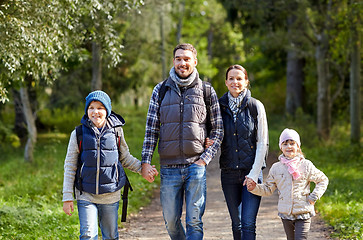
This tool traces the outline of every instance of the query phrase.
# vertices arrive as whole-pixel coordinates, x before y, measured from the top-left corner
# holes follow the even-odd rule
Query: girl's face
[[[281,149],[285,157],[292,158],[293,158],[299,153],[299,149],[300,149],[297,143],[293,140],[285,140],[281,145]]]
[[[249,81],[250,80],[246,79],[246,76],[243,71],[236,69],[231,69],[228,73],[227,78],[225,81],[225,83],[229,91],[234,98],[238,97],[241,92],[245,89],[247,88]]]
[[[107,114],[107,110],[106,109],[102,103],[98,101],[92,101],[89,106],[87,112],[88,117],[93,123],[97,128],[102,128],[105,123],[106,118]]]

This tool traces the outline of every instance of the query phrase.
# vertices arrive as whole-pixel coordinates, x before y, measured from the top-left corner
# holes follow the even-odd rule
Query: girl
[[[249,82],[247,71],[241,65],[232,65],[227,69],[226,74],[225,84],[228,90],[219,100],[223,122],[224,130],[224,136],[221,147],[220,165],[221,171],[221,181],[222,187],[231,219],[233,236],[234,240],[252,240],[256,239],[256,218],[260,203],[261,197],[252,194],[247,190],[246,183],[246,176],[256,182],[262,182],[262,170],[268,145],[268,132],[266,115],[264,105],[259,101],[251,97],[251,93],[248,88]],[[209,146],[209,138],[205,143]]]
[[[328,184],[328,179],[325,174],[316,168],[311,161],[305,159],[300,147],[301,146],[299,134],[294,130],[286,128],[281,134],[279,140],[279,145],[282,153],[279,157],[279,162],[273,164],[269,172],[269,174],[264,184],[257,184],[248,178],[247,184],[248,190],[257,195],[262,196],[270,196],[277,187],[279,195],[278,208],[278,215],[281,217],[285,232],[288,240],[294,240],[307,239],[309,228],[310,230],[311,217],[315,215],[314,206],[315,202],[324,194]],[[314,182],[316,185],[313,191],[310,193],[310,182]]]
[[[74,209],[73,202],[73,191],[75,186],[75,196],[77,200],[78,212],[80,224],[80,239],[98,239],[98,225],[100,226],[103,239],[118,239],[118,212],[120,197],[120,192],[126,180],[123,166],[135,172],[141,173],[141,162],[130,154],[129,150],[122,133],[120,137],[120,150],[117,146],[114,127],[122,126],[125,122],[122,117],[111,111],[111,101],[108,95],[102,91],[93,91],[86,97],[85,114],[81,120],[83,141],[82,142],[83,149],[80,160],[82,165],[81,169],[77,169],[78,156],[80,152],[77,142],[76,131],[74,130],[71,134],[64,166],[63,201],[63,209],[66,214],[71,216]],[[154,181],[154,176],[158,174],[154,166],[148,171],[143,173],[143,177],[150,182]],[[76,171],[80,176],[75,183]]]

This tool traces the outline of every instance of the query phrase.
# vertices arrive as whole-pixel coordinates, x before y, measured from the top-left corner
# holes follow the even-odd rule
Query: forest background
[[[172,50],[180,42],[190,42],[198,51],[198,70],[202,79],[211,82],[220,98],[225,91],[225,71],[231,64],[241,64],[248,70],[252,95],[264,103],[269,121],[271,151],[278,151],[277,140],[280,132],[286,127],[294,128],[301,134],[304,154],[329,176],[330,186],[316,207],[323,217],[334,229],[333,235],[343,239],[363,239],[362,175],[361,96],[362,51],[361,44],[363,3],[357,0],[278,0],[272,1],[242,0],[169,0],[108,0],[100,1],[94,0],[76,1],[66,0],[40,1],[0,0],[0,9],[0,163],[0,239],[72,239],[78,236],[78,220],[76,216],[68,217],[62,212],[61,197],[64,158],[70,133],[78,124],[84,112],[84,99],[91,90],[102,89],[111,96],[114,111],[124,116],[127,122],[125,126],[126,139],[133,155],[140,158],[147,108],[152,89],[156,84],[167,77],[172,63]],[[133,213],[149,201],[152,191],[159,183],[148,184],[138,176],[130,173],[135,190],[131,195],[130,209]],[[158,163],[156,154],[154,164]]]

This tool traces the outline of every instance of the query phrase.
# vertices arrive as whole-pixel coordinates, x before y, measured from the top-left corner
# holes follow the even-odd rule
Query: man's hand
[[[159,175],[158,174],[158,172],[154,165],[151,166],[151,165],[147,163],[143,163],[142,166],[141,174],[145,180],[146,178],[146,180],[151,183],[152,182],[155,180],[155,176]]]
[[[67,215],[72,216],[72,212],[74,211],[74,206],[73,201],[66,201],[64,202],[63,203],[63,210]]]

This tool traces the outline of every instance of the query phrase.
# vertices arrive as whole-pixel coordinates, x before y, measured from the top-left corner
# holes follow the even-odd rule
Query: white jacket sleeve
[[[310,160],[309,163],[309,167],[308,165],[309,171],[308,180],[315,183],[315,187],[308,197],[308,199],[313,201],[314,202],[321,198],[322,194],[323,195],[327,188],[329,181],[327,176],[321,171],[314,166],[314,165]]]
[[[71,134],[69,142],[66,156],[64,166],[64,170],[63,191],[63,201],[73,201],[74,181],[77,168],[77,164],[79,152],[79,150],[77,145],[76,132],[74,129]]]
[[[268,127],[266,114],[264,106],[258,99],[257,102],[257,113],[258,113],[257,117],[258,123],[257,130],[257,134],[256,153],[254,162],[251,170],[247,176],[247,177],[252,179],[253,181],[257,183],[258,178],[260,174],[263,164],[265,160],[265,154],[267,150],[268,146]]]
[[[269,196],[273,194],[277,187],[276,182],[274,176],[274,166],[272,166],[265,182],[266,183],[261,184],[257,184],[255,188],[251,191],[250,192],[256,195],[263,196]]]
[[[125,140],[124,135],[123,129],[121,129],[120,144],[120,159],[119,159],[122,164],[123,167],[128,169],[134,172],[141,174],[141,161],[134,157],[130,154],[128,146]]]

